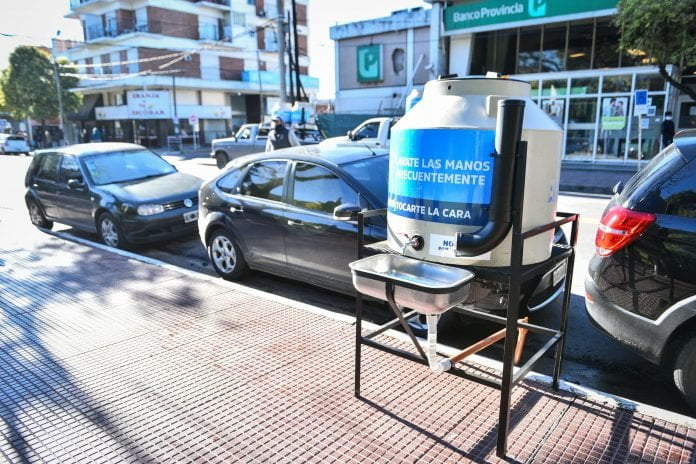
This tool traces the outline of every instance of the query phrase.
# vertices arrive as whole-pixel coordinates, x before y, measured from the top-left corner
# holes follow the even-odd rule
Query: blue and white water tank
[[[407,247],[406,255],[425,260],[449,264],[498,267],[510,265],[511,233],[496,247],[483,255],[463,257],[455,254],[458,232],[475,233],[486,225],[493,192],[493,173],[497,163],[493,156],[498,102],[510,98],[525,100],[522,139],[528,142],[523,225],[523,231],[551,222],[555,219],[561,163],[562,131],[531,98],[530,83],[511,79],[472,77],[430,81],[425,86],[422,99],[393,127],[391,135],[388,210],[388,241],[391,248],[400,252],[404,243],[414,236],[422,236],[425,245],[419,250]],[[553,237],[553,230],[525,241],[524,264],[541,262],[550,256]]]

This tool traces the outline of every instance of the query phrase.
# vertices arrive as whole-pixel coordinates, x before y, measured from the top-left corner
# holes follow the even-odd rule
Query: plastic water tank
[[[488,209],[491,202],[493,173],[497,162],[493,156],[498,102],[507,98],[525,100],[523,138],[528,144],[523,225],[523,231],[555,220],[560,171],[562,131],[530,98],[530,85],[523,81],[495,78],[472,77],[430,81],[425,86],[422,100],[409,111],[391,130],[388,214],[388,241],[391,248],[400,252],[403,244],[416,234],[424,238],[424,246],[417,251],[408,246],[405,255],[440,263],[497,267],[510,265],[511,233],[495,248],[479,256],[457,257],[455,253],[458,232],[471,233],[479,231],[488,221]],[[553,230],[525,241],[524,265],[540,262],[550,257]]]

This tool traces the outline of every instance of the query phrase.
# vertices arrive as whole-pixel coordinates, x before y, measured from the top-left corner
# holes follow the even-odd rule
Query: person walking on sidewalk
[[[665,114],[665,118],[661,124],[662,148],[666,147],[672,143],[675,133],[675,127],[674,123],[672,119],[672,112],[668,111]]]
[[[279,116],[274,116],[272,120],[275,127],[270,131],[265,149],[266,152],[300,145],[299,141],[293,130],[285,127],[282,118]]]

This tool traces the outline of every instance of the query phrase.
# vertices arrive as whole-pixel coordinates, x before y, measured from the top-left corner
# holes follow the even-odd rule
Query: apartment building
[[[161,145],[178,129],[186,137],[193,133],[192,121],[197,121],[201,141],[208,143],[214,138],[229,135],[234,127],[246,122],[258,122],[279,94],[277,17],[287,18],[293,7],[292,0],[285,0],[285,11],[279,14],[276,0],[71,0],[69,18],[79,19],[83,26],[84,42],[70,49],[69,58],[76,66],[81,77],[78,91],[84,95],[83,109],[71,117],[78,131],[99,127],[106,140],[131,141],[148,145]],[[318,91],[318,80],[308,77],[307,36],[307,0],[295,0],[300,79],[308,95]]]

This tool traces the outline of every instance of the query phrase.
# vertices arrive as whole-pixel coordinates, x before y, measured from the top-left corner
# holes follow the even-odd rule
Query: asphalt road
[[[596,227],[608,198],[588,196],[561,195],[559,199],[559,211],[578,212],[581,216],[580,232],[573,278],[570,317],[562,376],[565,380],[578,384],[676,412],[694,416],[686,407],[672,383],[670,375],[651,365],[629,350],[592,327],[584,311],[584,290],[583,285],[587,264],[594,251],[593,241]],[[253,272],[243,280],[242,284],[350,315],[354,309],[354,302],[352,298],[299,283],[258,272]],[[30,158],[0,156],[0,168],[2,179],[0,186],[0,221],[16,222],[19,235],[29,222],[23,200],[23,180]],[[203,247],[196,236],[138,248],[135,252],[195,271],[215,275]],[[444,333],[441,341],[453,346],[464,346],[497,330],[498,326],[476,322]],[[211,158],[189,155],[168,157],[180,170],[206,179],[219,172]],[[557,326],[560,315],[559,302],[533,315],[532,322],[551,327]],[[385,309],[374,304],[370,309],[369,317],[378,322],[389,316]],[[535,370],[547,374],[552,372],[553,360],[546,356]],[[74,231],[57,223],[55,229],[96,241],[95,236]],[[502,346],[494,346],[483,352],[483,355],[498,359],[502,358]],[[527,345],[529,349],[540,345],[546,340],[530,337]],[[12,238],[22,242],[22,236]]]

